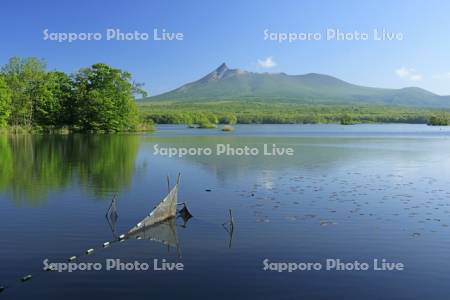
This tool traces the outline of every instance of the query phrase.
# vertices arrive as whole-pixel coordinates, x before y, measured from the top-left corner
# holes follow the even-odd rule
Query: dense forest
[[[137,94],[146,94],[142,89],[131,81],[131,74],[104,64],[98,63],[86,68],[81,69],[73,74],[68,74],[58,71],[47,71],[45,61],[35,58],[21,58],[15,57],[10,59],[8,63],[1,67],[0,74],[0,127],[7,127],[13,131],[22,130],[38,130],[51,131],[64,129],[72,131],[93,132],[106,132],[133,131],[137,129],[140,123],[134,97]]]
[[[279,103],[231,101],[219,101],[215,103],[196,103],[190,102],[184,103],[180,102],[170,103],[159,102],[151,103],[142,101],[138,106],[143,118],[156,123],[167,124],[205,124],[205,128],[210,124],[300,124],[329,123],[339,123],[345,125],[349,125],[357,123],[404,123],[438,125],[449,125],[450,112],[442,109],[407,108],[398,106],[366,105],[355,106],[347,105],[320,105],[284,103]]]

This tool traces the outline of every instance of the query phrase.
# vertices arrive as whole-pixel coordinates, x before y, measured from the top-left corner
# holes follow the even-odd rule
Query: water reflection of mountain
[[[272,137],[230,136],[226,137],[206,136],[182,136],[170,137],[152,136],[145,139],[149,144],[149,152],[154,153],[153,145],[157,144],[161,147],[191,148],[208,147],[213,149],[212,155],[188,155],[181,158],[170,158],[196,163],[222,180],[239,177],[254,171],[278,171],[288,169],[309,170],[310,172],[324,174],[336,167],[349,166],[361,161],[375,161],[388,159],[399,163],[423,159],[436,154],[428,147],[433,144],[431,140],[424,146],[421,139],[407,138],[361,137]],[[255,147],[260,150],[260,154],[255,156],[239,156],[215,155],[216,144],[229,144],[233,147]],[[294,149],[294,156],[265,156],[261,154],[265,143],[271,147],[273,143],[280,147],[290,147]]]
[[[123,135],[13,135],[0,135],[0,192],[7,192],[14,201],[18,203],[24,202],[33,203],[41,202],[47,197],[48,193],[69,186],[72,181],[76,180],[84,187],[96,195],[101,195],[106,191],[118,191],[130,184],[135,168],[135,160],[141,139],[137,136]]]

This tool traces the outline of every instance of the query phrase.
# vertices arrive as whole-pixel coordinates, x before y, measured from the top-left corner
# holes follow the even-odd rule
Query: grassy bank
[[[207,103],[167,103],[163,102],[147,103],[139,103],[138,107],[142,118],[160,124],[199,124],[207,122],[214,124],[286,124],[319,123],[340,123],[345,125],[359,123],[403,123],[436,125],[448,123],[450,119],[450,111],[434,109],[376,106],[315,105],[286,103],[276,104],[253,102],[246,103],[230,101],[226,102]]]

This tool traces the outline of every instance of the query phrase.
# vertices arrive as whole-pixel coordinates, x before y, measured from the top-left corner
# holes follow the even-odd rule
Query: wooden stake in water
[[[168,174],[167,176],[167,180],[168,192],[170,192],[170,179]]]
[[[232,211],[233,210],[229,209],[230,225],[231,231],[233,231],[234,227],[234,220],[232,215]]]

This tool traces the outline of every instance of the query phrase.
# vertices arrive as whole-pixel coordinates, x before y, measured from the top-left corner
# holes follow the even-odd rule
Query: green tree
[[[11,112],[11,93],[9,87],[7,86],[3,76],[0,75],[0,128],[6,126]]]
[[[10,123],[13,125],[32,125],[33,120],[34,104],[34,100],[44,97],[39,93],[43,91],[41,87],[45,80],[46,70],[46,65],[44,61],[36,58],[26,58],[12,57],[7,64],[3,66],[1,71],[12,94],[12,110],[10,118]]]
[[[340,124],[343,125],[350,125],[355,124],[355,122],[352,117],[348,114],[346,114],[342,116],[340,120]]]
[[[219,118],[219,123],[224,124],[233,125],[237,123],[237,117],[235,115],[229,114],[227,115],[225,115]]]
[[[444,113],[440,113],[442,114],[435,114],[429,117],[428,125],[435,126],[448,126],[450,122],[449,119],[449,117]]]
[[[46,126],[53,125],[53,126],[70,125],[74,122],[72,99],[72,83],[69,76],[62,72],[52,71],[54,72],[48,72],[45,76],[43,84],[39,85],[34,104],[33,123]]]
[[[76,118],[75,123],[82,131],[116,131],[133,130],[136,126],[138,122],[138,115],[133,96],[137,88],[131,81],[131,74],[118,69],[113,68],[105,64],[98,63],[88,68],[82,69],[75,74],[74,79],[74,101]]]

